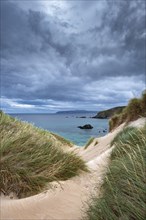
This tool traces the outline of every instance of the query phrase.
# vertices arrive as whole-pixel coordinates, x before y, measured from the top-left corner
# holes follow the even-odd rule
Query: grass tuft
[[[95,147],[98,143],[98,140],[96,140],[94,145]]]
[[[146,117],[146,91],[144,91],[141,98],[139,99],[135,98],[130,100],[127,106],[122,112],[122,113],[115,115],[110,119],[109,124],[109,130],[111,131],[115,128],[121,124],[125,122],[127,123],[134,120],[138,119],[140,117]]]
[[[39,192],[46,186],[48,182],[62,180],[66,180],[74,176],[79,174],[81,170],[86,171],[88,170],[83,160],[74,153],[72,152],[66,152],[63,149],[63,145],[68,143],[62,138],[54,138],[54,135],[48,132],[41,129],[37,128],[32,125],[18,120],[7,115],[0,111],[0,134],[1,142],[0,151],[1,159],[0,163],[1,169],[1,174],[0,185],[2,193],[8,194],[11,192],[15,192],[18,197],[23,197],[33,195]]]
[[[73,146],[73,143],[70,141],[62,137],[55,133],[52,133],[51,131],[51,133],[56,139],[64,144],[65,144],[71,147]]]
[[[146,125],[143,129],[131,128],[126,128],[116,136],[111,145],[115,146],[111,156],[111,161],[109,169],[104,181],[102,188],[103,195],[100,198],[95,196],[94,196],[90,202],[89,207],[87,211],[84,219],[91,220],[118,220],[120,219],[127,220],[131,219],[136,220],[144,220],[146,211],[146,180],[145,176],[146,170],[146,163],[145,165],[146,157]]]
[[[89,145],[93,142],[95,138],[93,137],[89,138],[89,139],[86,144],[84,148],[85,149],[87,149]]]

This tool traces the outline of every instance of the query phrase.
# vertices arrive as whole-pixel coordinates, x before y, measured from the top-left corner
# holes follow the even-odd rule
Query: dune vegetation
[[[114,139],[111,144],[111,146],[115,146],[112,153],[108,171],[101,189],[101,194],[100,198],[94,195],[88,205],[88,208],[85,214],[84,220],[120,220],[127,220],[131,219],[136,220],[144,220],[146,212],[146,180],[145,176],[146,170],[146,163],[145,165],[146,157],[146,125],[144,128],[140,129],[132,127],[128,127],[122,130]]]
[[[51,135],[52,135],[59,141],[64,145],[64,144],[71,147],[73,146],[73,143],[70,141],[66,139],[61,136],[57,135],[59,134],[53,133],[51,131]]]
[[[94,137],[90,137],[92,138],[89,138],[86,144],[85,143],[84,149],[87,149],[89,145],[93,142],[95,138]]]
[[[82,159],[74,153],[63,149],[64,146],[68,146],[68,149],[72,144],[57,135],[41,129],[34,126],[28,123],[20,121],[7,115],[0,111],[0,133],[1,143],[0,150],[1,160],[0,164],[1,168],[1,176],[0,183],[1,191],[6,195],[13,191],[19,197],[23,197],[33,195],[39,192],[46,187],[47,183],[53,181],[66,180],[78,174],[82,171],[87,171],[87,167]]]
[[[140,99],[136,98],[131,99],[128,104],[126,108],[124,108],[122,112],[120,114],[116,114],[110,119],[109,124],[109,130],[111,131],[116,127],[125,122],[127,123],[131,121],[133,121],[139,118],[140,117],[146,117],[146,91],[144,91],[141,98]]]

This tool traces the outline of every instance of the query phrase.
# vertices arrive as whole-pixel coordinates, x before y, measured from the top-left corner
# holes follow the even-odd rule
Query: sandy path
[[[80,219],[82,216],[82,212],[84,203],[88,200],[90,194],[94,188],[93,186],[98,184],[100,186],[102,182],[102,176],[105,171],[105,167],[107,166],[108,162],[107,158],[111,150],[108,150],[108,152],[102,153],[104,154],[96,158],[96,161],[90,161],[87,163],[91,170],[91,173],[84,173],[80,176],[67,181],[61,182],[61,186],[58,185],[55,190],[49,190],[46,192],[38,195],[23,199],[18,200],[18,199],[14,200],[4,199],[1,200],[1,215],[2,219],[65,219]]]
[[[88,199],[90,194],[94,189],[93,185],[101,186],[102,182],[102,176],[106,169],[105,169],[108,164],[108,160],[107,159],[110,153],[111,149],[97,157],[95,160],[92,160],[87,163],[92,173],[84,173],[79,176],[67,181],[61,182],[61,186],[56,184],[57,188],[54,190],[49,190],[46,192],[38,195],[23,199],[18,200],[18,199],[14,200],[4,199],[1,200],[1,218],[4,219],[65,219],[81,219],[83,207],[85,203]]]
[[[115,136],[123,127],[122,125],[114,131],[105,136],[98,139],[98,144],[94,147],[94,143],[85,150],[81,149],[77,150],[79,154],[86,162],[91,172],[89,173],[83,173],[79,176],[73,178],[69,180],[60,182],[60,184],[54,183],[54,190],[49,190],[40,194],[20,200],[16,199],[11,200],[1,197],[1,219],[32,219],[39,219],[37,220],[46,219],[54,220],[52,219],[69,220],[80,220],[84,212],[85,205],[96,185],[96,193],[100,193],[100,189],[102,182],[103,177],[106,171],[109,161],[110,154],[112,150],[110,147],[110,142]],[[134,125],[143,125],[145,120],[141,120],[134,123]]]

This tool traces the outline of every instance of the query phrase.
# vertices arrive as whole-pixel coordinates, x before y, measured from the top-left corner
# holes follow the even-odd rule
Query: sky
[[[1,52],[1,109],[8,113],[52,113],[58,111],[80,109],[92,111],[98,111],[117,106],[127,105],[129,99],[140,96],[145,87],[146,68],[145,64],[146,54],[146,30],[145,26],[146,22],[146,8],[145,1],[141,0],[76,0],[49,0],[45,1],[31,0],[1,0],[1,42],[0,46]]]

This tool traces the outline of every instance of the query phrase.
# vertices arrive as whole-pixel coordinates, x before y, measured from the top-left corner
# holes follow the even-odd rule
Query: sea
[[[87,113],[83,114],[79,113],[75,114],[70,114],[64,113],[66,114],[11,114],[11,116],[15,117],[23,121],[25,121],[33,124],[36,126],[41,128],[55,133],[69,140],[75,144],[76,145],[80,146],[84,146],[90,137],[100,137],[106,135],[108,132],[108,119],[95,119],[90,117],[97,115],[95,114],[97,113]],[[86,124],[91,124],[93,127],[93,129],[82,129],[78,128],[78,126],[82,126]]]

